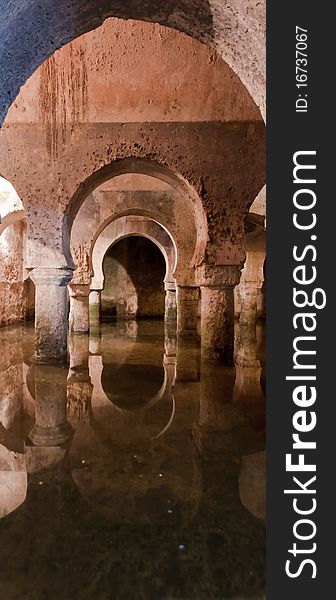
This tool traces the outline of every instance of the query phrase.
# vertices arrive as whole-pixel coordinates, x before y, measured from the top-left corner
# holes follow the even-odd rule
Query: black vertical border
[[[268,139],[267,162],[267,343],[268,372],[267,379],[267,441],[268,455],[267,478],[268,507],[267,526],[267,600],[328,600],[336,597],[334,579],[336,575],[335,553],[336,455],[336,394],[335,390],[336,352],[335,286],[336,226],[335,212],[336,198],[334,179],[336,172],[335,128],[334,105],[336,42],[334,11],[334,3],[308,0],[296,0],[287,3],[276,0],[267,0],[267,133]],[[292,387],[284,378],[292,372],[293,340],[294,335],[292,295],[293,245],[302,242],[292,224],[293,208],[293,153],[299,150],[317,150],[317,242],[317,286],[324,288],[327,294],[327,305],[324,310],[316,311],[318,320],[317,334],[317,427],[314,434],[317,444],[317,510],[313,517],[317,525],[316,579],[311,579],[311,568],[305,568],[301,576],[295,579],[288,578],[285,572],[285,562],[290,557],[288,551],[294,540],[292,529],[295,518],[290,499],[282,493],[291,479],[285,471],[285,454],[291,451],[293,428],[292,424],[293,404],[291,395]],[[298,92],[295,86],[295,25],[308,29],[308,113],[296,114],[295,102]]]

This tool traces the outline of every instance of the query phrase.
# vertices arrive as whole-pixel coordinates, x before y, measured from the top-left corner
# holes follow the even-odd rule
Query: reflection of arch
[[[175,270],[177,259],[176,247],[173,240],[167,231],[160,225],[154,221],[141,217],[131,218],[123,217],[111,222],[105,227],[95,242],[92,251],[92,261],[93,277],[90,289],[97,290],[103,289],[104,282],[103,263],[104,257],[109,249],[119,241],[127,237],[138,236],[145,237],[155,244],[163,254],[166,265],[166,272],[165,281],[173,281],[173,274]]]
[[[204,209],[200,198],[196,191],[189,182],[184,179],[178,172],[156,161],[144,158],[128,157],[122,159],[116,160],[110,164],[104,166],[93,173],[80,185],[68,205],[66,214],[70,231],[76,216],[85,199],[98,187],[109,180],[120,175],[132,173],[145,175],[159,179],[169,185],[182,195],[191,204],[194,216],[197,235],[196,246],[192,262],[194,265],[199,264],[204,254],[207,237],[207,223]],[[67,229],[63,233],[64,250],[66,255],[70,254],[69,241],[70,236]],[[160,222],[160,212],[158,208],[158,215],[147,215],[152,219]],[[121,216],[119,211],[114,217]]]
[[[24,503],[27,493],[27,476],[25,456],[20,453],[11,451],[0,443],[0,488],[1,492],[0,497],[0,519],[5,516],[11,513]]]
[[[118,422],[131,428],[151,409],[157,405],[161,401],[166,401],[170,402],[171,407],[167,421],[163,425],[160,430],[153,433],[152,439],[156,439],[165,433],[173,422],[175,411],[175,400],[172,391],[175,382],[176,372],[176,361],[169,357],[164,357],[163,365],[164,371],[164,379],[160,388],[154,396],[148,400],[147,404],[134,411],[129,411],[116,406],[107,396],[102,386],[103,362],[102,356],[97,355],[89,357],[89,365],[90,377],[93,387],[91,402],[91,411],[92,425],[95,429],[95,424],[100,424],[99,411],[105,415],[104,422],[108,422],[118,428]],[[105,418],[108,413],[108,419]]]

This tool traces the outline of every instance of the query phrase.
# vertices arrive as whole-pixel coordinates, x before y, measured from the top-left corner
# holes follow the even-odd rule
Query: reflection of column
[[[132,339],[136,340],[138,335],[138,321],[135,319],[129,319],[125,321],[124,326],[124,334],[126,339]]]
[[[233,364],[234,334],[234,288],[239,281],[240,273],[240,269],[236,266],[224,266],[212,267],[206,265],[198,269],[197,277],[201,287],[201,350],[203,358],[218,361],[222,361],[228,364]]]
[[[262,390],[261,383],[261,375],[262,371],[261,367],[242,367],[236,366],[236,378],[233,393],[233,400],[241,414],[245,415],[255,430],[256,439],[262,440],[262,446],[264,442],[265,424],[265,397]]]
[[[197,318],[199,295],[199,287],[181,286],[177,286],[177,327],[179,334],[183,335],[194,334],[197,330]]]
[[[198,338],[195,336],[190,338],[178,337],[177,352],[177,381],[192,382],[199,381],[199,375],[200,371],[199,362],[200,357],[199,354],[199,345]]]
[[[88,413],[92,392],[92,386],[89,374],[88,358],[89,354],[89,338],[85,335],[76,335],[69,338],[70,367],[68,375],[67,388],[68,413],[70,417],[75,418],[79,421],[86,421],[88,417]]]
[[[193,427],[193,438],[199,453],[204,493],[203,500],[203,507],[206,512],[210,506],[219,506],[228,508],[239,507],[238,496],[238,477],[240,465],[240,440],[239,429],[241,425],[241,417],[238,410],[232,403],[232,393],[234,382],[234,369],[223,366],[219,367],[214,363],[202,360],[201,365],[199,407],[198,418]],[[225,487],[219,484],[220,480],[225,481]]]
[[[233,452],[239,454],[245,454],[258,451],[264,447],[264,429],[259,418],[264,412],[264,398],[259,384],[254,387],[257,380],[257,370],[260,378],[260,370],[255,369],[220,367],[214,363],[202,360],[201,369],[199,411],[197,426],[195,430],[203,440],[203,450],[209,449],[213,451],[230,447]],[[250,370],[251,379],[247,378]],[[245,391],[247,397],[242,396]],[[248,401],[243,405],[244,400]],[[245,386],[244,391],[241,386]]]
[[[71,284],[68,286],[70,298],[70,303],[69,326],[71,332],[78,333],[87,333],[89,330],[89,292],[90,290],[89,285],[81,284]]]
[[[67,285],[73,276],[73,271],[69,269],[59,269],[35,268],[29,273],[35,285],[35,292],[36,296],[35,305],[35,357],[36,361],[41,363],[56,360],[64,360],[67,355],[67,312],[68,308],[67,293]]]
[[[266,513],[266,455],[265,451],[250,454],[242,457],[241,471],[239,477],[239,486],[241,502],[245,507],[250,512],[257,518],[261,519],[265,519]]]
[[[92,332],[91,328],[90,330],[89,346],[89,350],[90,354],[101,354],[101,337],[102,335],[100,330]]]
[[[174,327],[165,326],[164,331],[164,336],[165,354],[168,356],[176,356],[177,348],[177,339],[176,328]]]
[[[72,436],[72,429],[67,420],[67,379],[68,369],[65,367],[60,367],[36,364],[32,366],[35,383],[35,425],[29,437],[33,444],[40,446],[54,446],[65,443]]]
[[[264,407],[264,396],[261,387],[261,367],[242,367],[236,366],[236,376],[233,395],[234,402],[242,403],[246,402],[250,403],[254,402],[261,403]]]
[[[173,282],[165,282],[165,317],[164,315],[165,324],[169,325],[170,324],[175,324],[177,319],[177,312],[176,289],[176,284]]]
[[[209,430],[219,430],[224,431],[234,429],[240,417],[238,415],[237,410],[232,404],[233,391],[235,379],[235,370],[224,366],[219,368],[216,364],[205,361],[201,362],[199,417],[198,420],[199,425]]]
[[[95,290],[91,289],[89,296],[89,304],[90,322],[95,324],[93,325],[98,325],[100,321],[101,317],[101,290]]]
[[[176,363],[177,365],[176,355],[168,355],[164,354],[163,359],[163,364],[165,375],[166,389],[168,393],[171,393],[171,388],[174,387],[176,379]]]

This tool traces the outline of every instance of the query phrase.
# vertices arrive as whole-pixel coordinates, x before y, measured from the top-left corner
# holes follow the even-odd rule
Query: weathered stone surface
[[[222,361],[228,364],[233,364],[234,338],[234,305],[233,286],[231,285],[226,287],[222,286],[218,288],[206,286],[201,286],[201,349],[203,358],[211,360]]]
[[[266,239],[265,230],[260,226],[250,225],[251,231],[247,232],[245,238],[246,254],[246,258],[239,285],[235,288],[235,315],[239,316],[241,324],[251,324],[253,327],[258,316],[263,316],[264,302],[264,267],[266,251]]]
[[[112,0],[102,0],[98,3],[91,0],[56,0],[47,0],[42,4],[34,0],[28,4],[22,0],[13,0],[9,3],[2,0],[0,6],[2,17],[0,31],[0,62],[2,66],[2,92],[0,98],[0,119],[4,117],[11,103],[17,95],[20,88],[35,69],[57,49],[84,33],[100,25],[106,17],[112,16],[160,23],[183,32],[193,38],[217,48],[220,54],[243,82],[255,100],[256,104],[263,109],[265,94],[265,2],[214,0],[187,0],[177,4],[171,0],[164,3],[153,0],[149,2],[139,2]]]
[[[42,363],[54,360],[65,360],[67,356],[67,332],[68,326],[67,322],[68,302],[68,298],[67,285],[71,279],[73,272],[68,269],[35,269],[30,272],[30,276],[34,281],[36,289],[35,320],[35,360]]]
[[[173,277],[177,260],[176,252],[173,240],[164,228],[154,221],[154,220],[139,216],[126,216],[111,222],[105,227],[97,238],[93,246],[91,262],[92,264],[93,275],[90,287],[95,290],[103,289],[104,285],[104,280],[103,263],[104,257],[109,248],[122,239],[131,236],[141,236],[152,241],[159,248],[163,255],[166,263],[166,271],[164,280],[168,282],[173,282]],[[181,262],[185,263],[187,260],[182,256]],[[77,277],[78,268],[77,268],[74,278],[76,281]]]
[[[91,270],[102,272],[95,257],[97,240],[103,236],[107,239],[106,231],[116,239],[123,235],[135,233],[148,233],[150,238],[154,241],[152,228],[160,227],[162,232],[157,239],[160,247],[170,245],[169,255],[171,264],[170,274],[174,273],[175,280],[186,285],[194,283],[194,264],[200,259],[201,249],[205,242],[204,232],[206,224],[197,231],[192,203],[169,185],[157,178],[130,173],[115,178],[100,186],[85,199],[75,218],[71,231],[70,244],[76,267],[74,281],[80,283],[90,282]],[[171,239],[171,243],[166,240],[168,235]],[[148,224],[149,219],[153,225]]]
[[[197,318],[199,298],[199,288],[195,286],[181,286],[180,284],[177,288],[177,325],[178,333],[181,335],[195,334],[197,330]]]
[[[7,227],[0,235],[0,326],[18,322],[24,318],[25,314],[25,290],[23,280],[23,240],[25,224],[21,221],[16,221]]]
[[[74,283],[70,283],[68,287],[70,299],[69,328],[75,333],[87,333],[89,330],[89,300],[90,286]]]
[[[77,333],[89,330],[89,287],[94,270],[102,280],[102,250],[94,266],[94,247],[104,232],[132,219],[153,220],[161,230],[159,244],[166,253],[166,281],[177,284],[178,331],[196,331],[199,303],[194,293],[201,286],[202,350],[204,357],[231,360],[233,341],[233,292],[247,253],[240,290],[236,294],[243,323],[255,319],[259,283],[264,251],[246,239],[245,221],[252,202],[257,216],[264,213],[265,149],[265,127],[258,108],[263,107],[264,91],[263,79],[264,3],[251,6],[251,2],[187,1],[180,5],[154,2],[136,3],[101,2],[98,20],[90,3],[64,6],[60,0],[58,14],[31,6],[32,14],[39,15],[39,31],[32,30],[31,37],[40,45],[25,48],[24,61],[18,65],[14,45],[9,43],[4,70],[4,86],[10,99],[17,93],[16,82],[24,82],[45,57],[50,56],[26,82],[12,106],[0,133],[0,171],[15,187],[17,194],[0,228],[0,252],[4,246],[4,273],[0,281],[0,325],[22,319],[33,312],[32,287],[25,283],[27,268],[36,285],[36,358],[41,361],[66,358],[68,302],[66,286],[76,269],[71,288],[70,328]],[[103,302],[112,301],[111,288],[124,289],[124,313],[131,317],[141,313],[131,271],[138,258],[134,257],[119,278],[103,294]],[[164,290],[156,291],[147,277],[146,316],[163,312]],[[174,323],[175,311],[174,288],[166,288],[166,315]],[[90,311],[99,324],[100,298],[96,296]],[[12,15],[20,29],[25,12],[15,1],[19,10]],[[137,17],[139,21],[108,19],[97,28],[108,16]],[[48,43],[43,43],[45,27],[54,32]],[[118,233],[124,236],[145,232],[128,229]],[[27,218],[27,230],[12,221]],[[107,259],[104,264],[110,276],[115,267]],[[96,277],[91,289],[103,289]],[[8,198],[0,196],[0,203],[8,203]],[[4,40],[0,37],[0,60]]]
[[[110,20],[102,29],[74,42],[71,48],[64,48],[27,83],[9,114],[0,137],[0,156],[4,174],[12,181],[23,200],[29,216],[28,245],[28,260],[31,267],[37,266],[36,260],[55,267],[71,266],[70,248],[67,242],[67,221],[72,222],[85,197],[100,183],[121,172],[143,172],[168,181],[192,200],[198,234],[201,238],[197,256],[202,260],[205,244],[209,261],[233,264],[242,260],[243,218],[264,182],[264,129],[258,111],[241,83],[220,59],[216,59],[209,49],[177,33],[161,30],[158,26],[135,23],[122,23]],[[166,61],[165,85],[146,87],[146,73],[161,70]],[[119,64],[109,58],[116,55],[112,40],[116,38],[122,44],[128,43]],[[117,72],[127,101],[118,104],[120,95],[115,93]],[[136,157],[143,162],[118,164],[111,169],[110,164],[126,157]],[[181,82],[176,81],[176,59],[182,65]],[[206,88],[213,90],[205,103],[201,100]],[[123,66],[128,74],[120,80]],[[20,169],[15,168],[20,155]],[[59,206],[55,212],[55,195]],[[189,86],[195,80],[197,89]],[[46,151],[41,161],[41,148]]]

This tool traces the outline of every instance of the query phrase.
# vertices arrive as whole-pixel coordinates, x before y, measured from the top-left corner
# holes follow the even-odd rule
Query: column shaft
[[[182,335],[193,334],[197,332],[197,319],[199,296],[199,287],[193,287],[177,286],[177,325],[178,333]]]
[[[165,324],[169,325],[170,324],[175,324],[177,319],[177,307],[176,292],[176,288],[175,284],[174,287],[170,284],[165,284],[165,314],[164,316]]]
[[[67,332],[68,326],[67,322],[68,302],[68,298],[67,285],[72,277],[73,271],[69,269],[59,269],[35,268],[31,271],[30,276],[35,285],[35,360],[42,363],[44,362],[61,361],[66,359],[67,355]]]
[[[234,341],[234,288],[239,283],[240,275],[240,265],[203,265],[196,270],[196,280],[200,283],[201,289],[201,354],[204,359],[219,361],[224,362],[229,365],[233,365]]]
[[[228,364],[233,363],[234,335],[234,307],[233,286],[229,286],[218,289],[217,288],[201,286],[201,347],[202,357],[211,360],[222,361]]]
[[[246,282],[242,282],[240,286],[241,308],[239,320],[240,323],[245,325],[248,324],[254,324],[255,326],[257,315],[257,302],[258,288],[256,283],[252,282],[250,283]]]
[[[90,293],[89,285],[77,284],[70,284],[69,287],[70,302],[69,325],[70,331],[77,333],[87,333],[89,330],[89,291]]]
[[[100,323],[101,315],[101,290],[91,290],[89,296],[89,310],[90,320],[94,325],[98,325]]]

